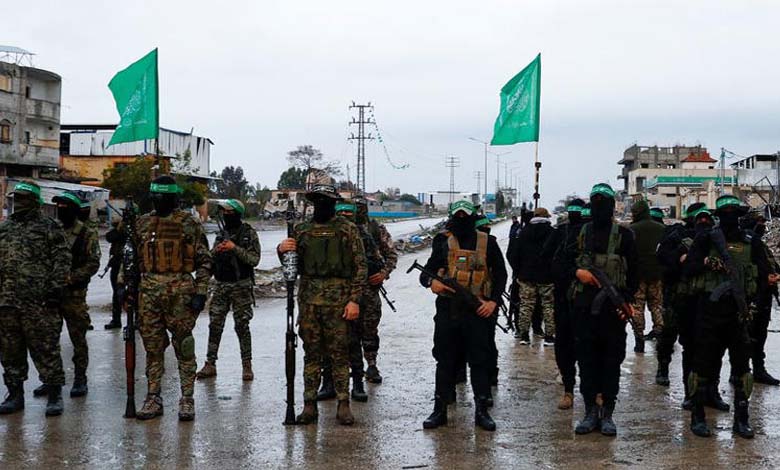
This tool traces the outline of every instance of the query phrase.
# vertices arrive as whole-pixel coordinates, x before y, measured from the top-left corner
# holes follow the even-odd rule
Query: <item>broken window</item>
[[[10,122],[3,120],[5,121],[0,121],[0,143],[11,143],[11,127]]]
[[[25,144],[28,144],[28,146],[31,142],[31,136],[30,131],[25,131]]]
[[[640,164],[640,168],[645,168],[643,169],[649,168],[649,164],[645,163],[641,163],[643,164]]]
[[[11,77],[7,75],[0,74],[0,91],[11,92]]]

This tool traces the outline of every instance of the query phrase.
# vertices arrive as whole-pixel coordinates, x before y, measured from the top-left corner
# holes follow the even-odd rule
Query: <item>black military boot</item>
[[[749,401],[742,392],[738,391],[735,394],[735,406],[734,415],[733,432],[746,439],[752,439],[754,436],[754,432],[749,423],[748,407]]]
[[[670,386],[670,381],[668,376],[669,372],[669,367],[668,363],[663,363],[659,362],[656,377],[656,384],[667,387]]]
[[[577,425],[575,429],[575,434],[587,434],[593,432],[599,425],[600,407],[594,403],[586,404],[586,410],[585,415],[581,421]]]
[[[104,325],[104,329],[108,330],[113,329],[117,329],[122,327],[121,318],[121,313],[115,312],[112,313],[112,318],[110,322]]]
[[[42,397],[47,395],[48,393],[48,389],[47,385],[43,384],[41,384],[41,385],[33,390],[33,396],[36,397]]]
[[[475,424],[484,430],[489,431],[496,431],[496,424],[488,412],[487,399],[486,397],[479,397],[475,399]]]
[[[23,385],[8,386],[8,394],[0,406],[0,415],[11,414],[24,409],[24,396]]]
[[[436,395],[434,402],[434,409],[432,413],[428,418],[423,421],[423,429],[433,429],[447,424],[447,406],[444,400],[440,397]]]
[[[755,366],[753,374],[754,382],[772,386],[776,386],[780,385],[780,380],[775,378],[762,366]]]
[[[62,385],[49,385],[48,388],[48,401],[46,407],[45,416],[58,416],[63,413],[64,407],[62,397]]]
[[[375,384],[382,384],[383,379],[375,363],[369,363],[365,375],[368,382]]]
[[[492,395],[492,391],[488,388],[487,394],[485,398],[485,403],[488,408],[490,408],[494,406],[494,400]]]
[[[71,389],[70,393],[70,397],[73,398],[86,396],[88,392],[87,379],[85,374],[77,372],[75,376],[74,383]]]
[[[708,385],[706,392],[707,393],[706,398],[704,402],[704,406],[716,409],[720,411],[729,411],[731,406],[723,400],[720,394],[719,387],[719,382],[715,382]]]
[[[351,393],[352,399],[359,402],[368,402],[368,396],[365,390],[363,380],[361,375],[352,375],[353,387]]]
[[[336,393],[333,381],[332,372],[323,372],[322,377],[322,382],[321,387],[317,394],[317,401],[321,401],[336,398]]]
[[[617,428],[614,422],[612,417],[615,406],[615,402],[611,400],[604,401],[604,405],[601,409],[600,426],[600,431],[602,435],[609,436],[616,436],[617,432]]]
[[[706,422],[706,417],[704,407],[704,402],[708,393],[706,385],[701,384],[692,399],[692,409],[690,430],[696,435],[700,437],[710,437],[712,434]]]

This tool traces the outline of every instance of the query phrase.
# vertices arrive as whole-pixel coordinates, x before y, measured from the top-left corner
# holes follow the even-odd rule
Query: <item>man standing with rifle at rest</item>
[[[139,298],[139,328],[146,353],[146,374],[148,382],[148,394],[141,409],[137,414],[137,418],[143,420],[151,419],[163,414],[163,402],[160,395],[163,370],[164,353],[169,331],[178,363],[182,397],[179,402],[179,421],[192,421],[195,415],[193,394],[196,371],[195,347],[192,332],[198,315],[205,306],[208,283],[211,273],[211,258],[201,224],[188,213],[179,209],[179,195],[181,190],[172,177],[165,175],[154,179],[149,189],[155,210],[140,217],[137,222],[135,246],[138,250],[139,271],[141,275]]]
[[[0,226],[0,357],[4,371],[3,377],[8,393],[0,408],[0,414],[10,414],[24,409],[23,383],[28,377],[28,351],[48,391],[47,416],[61,415],[63,411],[61,392],[65,379],[60,350],[60,336],[62,328],[62,318],[57,312],[66,287],[71,261],[71,254],[61,223],[42,214],[40,187],[31,181],[17,183],[12,193],[14,211]]]
[[[333,362],[333,376],[338,402],[337,419],[341,425],[351,425],[355,422],[350,408],[349,393],[349,365],[348,350],[350,321],[358,319],[360,312],[359,302],[367,279],[367,269],[363,245],[357,227],[346,219],[336,216],[336,204],[341,198],[333,186],[317,184],[305,197],[315,206],[312,222],[303,222],[296,227],[294,237],[286,239],[276,248],[281,260],[287,252],[297,251],[300,282],[298,295],[299,303],[299,335],[303,342],[304,354],[304,409],[295,419],[298,424],[313,424],[318,420],[317,394],[323,357],[331,357]]]
[[[121,328],[122,324],[121,318],[122,306],[121,290],[119,286],[118,280],[122,264],[123,251],[125,243],[126,237],[119,220],[112,222],[112,228],[106,233],[105,237],[106,241],[110,244],[109,259],[106,269],[110,269],[110,279],[113,293],[112,298],[112,317],[110,322],[103,327],[107,330]],[[105,276],[105,272],[100,275]]]
[[[64,192],[53,198],[57,208],[57,217],[64,227],[67,242],[71,252],[71,267],[67,286],[63,292],[63,298],[58,310],[66,325],[73,347],[74,381],[70,393],[70,397],[84,397],[88,392],[86,372],[89,360],[88,345],[86,335],[90,325],[90,319],[86,299],[88,286],[92,276],[99,270],[101,256],[97,231],[89,227],[79,219],[82,202],[80,198],[71,192]],[[45,396],[48,392],[46,382],[32,392],[34,396]]]
[[[739,227],[739,218],[748,211],[738,198],[731,195],[723,195],[717,199],[715,215],[719,218],[719,227],[700,232],[694,240],[683,267],[686,273],[694,278],[693,282],[701,291],[695,335],[696,353],[689,379],[689,390],[693,398],[690,430],[697,436],[708,437],[712,434],[705,420],[704,404],[710,386],[716,379],[724,352],[728,347],[732,375],[737,379],[734,384],[734,415],[733,432],[744,438],[752,438],[755,434],[749,423],[748,402],[753,386],[753,379],[749,366],[751,347],[748,331],[750,322],[748,305],[757,293],[758,283],[773,284],[777,282],[777,276],[772,274],[760,237],[751,237]]]
[[[223,231],[219,235],[211,252],[213,261],[213,273],[217,282],[211,302],[209,314],[209,336],[206,362],[196,376],[200,379],[217,376],[216,362],[219,346],[227,315],[232,305],[234,316],[235,330],[239,340],[243,371],[242,376],[243,381],[251,381],[254,377],[251,363],[252,359],[251,336],[249,324],[253,316],[254,267],[260,262],[261,249],[257,232],[248,224],[242,221],[245,210],[244,206],[239,200],[229,199],[219,203],[219,218],[223,220]]]
[[[566,410],[573,408],[574,388],[576,380],[576,364],[574,322],[568,291],[574,279],[573,274],[576,270],[575,259],[566,259],[566,253],[575,247],[583,224],[581,214],[584,204],[583,199],[575,198],[568,202],[566,221],[557,225],[554,231],[545,244],[542,259],[550,260],[554,285],[554,316],[556,329],[555,350],[555,358],[562,380],[564,388],[564,393],[557,405],[558,409]]]
[[[569,274],[577,279],[572,286],[576,353],[580,371],[580,390],[586,406],[585,415],[575,428],[576,434],[587,434],[599,428],[603,435],[616,436],[617,429],[612,417],[619,389],[620,367],[625,357],[626,337],[626,323],[633,315],[633,308],[630,303],[638,287],[637,256],[632,231],[617,224],[613,219],[615,204],[614,191],[607,183],[598,183],[592,189],[590,195],[592,221],[583,225],[575,245],[568,252],[566,258],[575,262],[566,262],[574,271]]]
[[[454,398],[458,348],[464,348],[469,363],[475,403],[475,424],[485,430],[494,431],[497,426],[488,412],[488,398],[490,394],[491,339],[494,331],[498,309],[501,303],[507,277],[503,256],[497,243],[485,233],[477,231],[475,227],[476,215],[474,205],[467,201],[457,201],[451,205],[449,231],[436,235],[433,241],[432,252],[424,268],[416,264],[412,268],[422,269],[419,282],[436,294],[436,307],[433,355],[437,362],[434,411],[422,424],[426,430],[447,424],[447,403]]]

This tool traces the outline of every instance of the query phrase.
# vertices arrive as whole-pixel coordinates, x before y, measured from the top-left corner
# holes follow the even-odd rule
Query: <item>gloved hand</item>
[[[725,269],[724,265],[721,259],[713,256],[714,257],[705,257],[705,266],[713,271],[724,271]]]
[[[207,299],[206,295],[200,294],[196,294],[192,296],[190,304],[190,308],[196,313],[200,313],[205,307],[206,299]]]

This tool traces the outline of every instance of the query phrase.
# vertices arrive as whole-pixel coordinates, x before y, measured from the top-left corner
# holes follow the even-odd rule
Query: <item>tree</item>
[[[244,176],[243,170],[241,166],[236,167],[230,166],[226,166],[222,171],[220,175],[221,180],[216,181],[214,185],[214,193],[216,197],[226,199],[237,199],[244,202],[254,194],[254,188],[248,182]]]
[[[272,193],[270,189],[266,186],[261,187],[258,182],[255,187],[255,200],[259,205],[264,206],[270,200]]]
[[[300,169],[304,170],[304,186],[307,179],[313,170],[318,170],[331,177],[340,176],[342,172],[338,161],[326,161],[321,151],[310,145],[303,145],[294,150],[290,151],[287,158],[291,166]]]
[[[294,167],[290,167],[281,174],[277,186],[278,189],[304,189],[306,185],[306,170]]]
[[[149,195],[149,187],[151,183],[155,162],[153,158],[139,156],[130,164],[123,166],[119,166],[105,170],[104,175],[103,187],[110,190],[113,196],[121,198],[132,198],[144,213],[153,209]],[[182,207],[189,207],[201,205],[206,201],[207,186],[201,183],[190,181],[189,172],[185,166],[183,175],[173,175],[182,191],[180,199]]]
[[[418,199],[418,198],[410,194],[402,194],[399,199],[399,200],[411,203],[420,207],[421,203]]]
[[[496,194],[496,199],[495,203],[496,207],[496,214],[501,214],[504,212],[505,208],[505,199],[502,191],[498,191]]]

